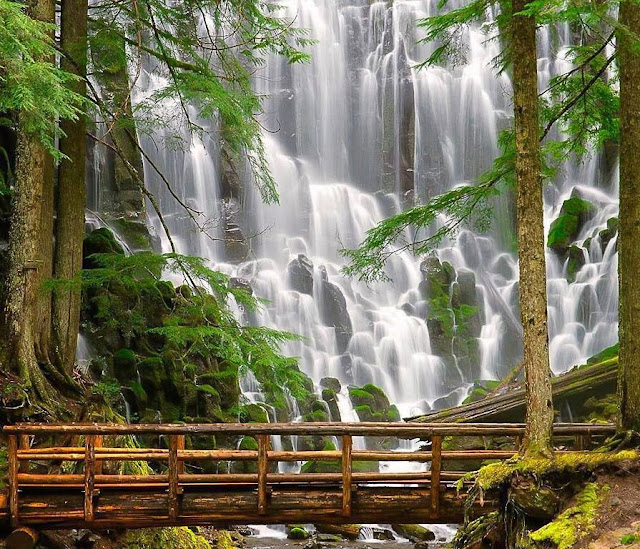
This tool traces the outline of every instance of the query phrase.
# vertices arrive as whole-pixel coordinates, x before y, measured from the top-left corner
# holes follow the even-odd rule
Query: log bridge
[[[514,456],[524,434],[524,424],[394,423],[307,423],[251,424],[147,424],[125,425],[80,424],[22,424],[5,426],[2,431],[8,442],[8,473],[4,490],[0,492],[0,521],[17,530],[84,528],[94,529],[210,525],[300,523],[456,523],[495,509],[498,503],[489,497],[467,509],[464,494],[459,495],[455,485],[466,473],[447,468],[447,462],[458,464],[467,460],[503,460]],[[613,425],[585,424],[555,424],[554,439],[559,451],[583,451],[614,431]],[[295,448],[296,436],[334,437],[336,450],[313,451],[275,450],[270,442],[289,435]],[[250,435],[257,440],[257,449],[187,449],[185,443],[194,437],[229,440]],[[443,437],[471,437],[499,437],[502,450],[443,450]],[[369,442],[379,437],[426,441],[417,451],[364,450],[363,437]],[[278,471],[278,463],[307,462],[334,462],[322,468],[333,472],[294,473]],[[420,472],[389,472],[389,462],[410,462],[422,464]],[[245,473],[211,472],[230,469],[233,462],[252,462]],[[377,472],[359,472],[364,462],[377,462]]]

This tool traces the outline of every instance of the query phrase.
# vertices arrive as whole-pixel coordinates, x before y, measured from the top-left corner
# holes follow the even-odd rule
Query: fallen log
[[[487,421],[495,422],[524,420],[525,404],[525,390],[521,384],[510,388],[501,389],[502,392],[489,394],[484,399],[467,404],[449,408],[406,419],[406,421],[422,423],[478,422]],[[579,398],[583,402],[591,396],[601,396],[610,392],[615,392],[617,376],[618,358],[615,357],[597,364],[577,367],[562,375],[555,377],[551,379],[554,402],[556,405],[563,401]]]

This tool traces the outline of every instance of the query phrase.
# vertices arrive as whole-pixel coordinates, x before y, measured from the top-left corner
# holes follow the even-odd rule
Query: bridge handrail
[[[522,423],[436,423],[432,424],[396,422],[392,423],[372,422],[345,423],[329,422],[321,423],[299,422],[297,423],[214,423],[180,424],[128,424],[122,425],[91,423],[52,424],[46,423],[24,423],[3,426],[2,430],[5,434],[28,435],[46,434],[105,435],[127,435],[146,434],[169,435],[223,434],[234,435],[313,435],[336,436],[348,435],[355,436],[393,436],[401,438],[416,438],[436,436],[523,436],[526,426]],[[553,427],[554,435],[575,435],[614,434],[615,424],[579,423],[556,423]]]

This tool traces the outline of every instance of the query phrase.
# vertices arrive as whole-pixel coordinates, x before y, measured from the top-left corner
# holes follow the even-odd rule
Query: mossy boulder
[[[294,526],[288,529],[287,538],[293,540],[305,540],[310,538],[311,534],[302,526]]]
[[[135,252],[151,250],[151,240],[148,228],[146,224],[140,220],[123,217],[110,219],[109,223],[114,229],[130,249]]]
[[[612,217],[607,220],[607,225],[606,229],[601,230],[598,234],[600,239],[602,253],[604,253],[609,243],[618,233],[619,221],[617,217]]]
[[[318,533],[339,535],[348,540],[356,540],[360,535],[362,528],[360,525],[350,524],[335,525],[327,524],[317,524],[315,526]]]
[[[241,474],[256,473],[257,471],[257,461],[235,461],[231,463],[230,470],[231,473]],[[240,439],[238,446],[238,450],[258,451],[258,441],[253,437],[245,436]]]
[[[332,421],[341,421],[341,416],[338,405],[336,392],[332,389],[327,388],[322,390],[322,399],[327,403]]]
[[[319,383],[321,387],[333,390],[335,393],[339,393],[343,387],[340,382],[337,378],[331,377],[325,377],[321,379]]]
[[[433,541],[436,537],[432,531],[425,527],[417,524],[395,524],[390,526],[396,533],[412,542],[427,541]]]
[[[100,228],[92,231],[83,241],[83,269],[91,269],[99,266],[93,258],[89,257],[95,254],[107,254],[111,253],[124,254],[124,250],[120,244],[115,238],[112,232],[106,228]]]
[[[548,247],[560,255],[565,255],[569,247],[577,238],[585,223],[595,215],[597,208],[590,202],[579,197],[575,196],[565,200],[562,206],[559,215],[552,223],[549,232],[547,243]]]
[[[259,404],[255,403],[251,403],[241,407],[239,414],[239,420],[243,423],[269,423],[269,418],[267,410]]]
[[[567,279],[569,283],[574,282],[577,274],[586,263],[586,250],[583,248],[574,244],[568,247],[567,252],[568,257],[567,270]]]

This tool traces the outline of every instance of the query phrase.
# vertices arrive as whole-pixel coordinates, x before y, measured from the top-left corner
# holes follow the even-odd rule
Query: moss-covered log
[[[423,422],[451,422],[498,421],[516,421],[524,419],[525,397],[524,387],[518,386],[501,394],[490,394],[481,400],[456,407],[446,409],[411,418],[408,420]],[[578,367],[560,376],[551,379],[554,402],[559,403],[564,400],[575,399],[584,402],[590,397],[615,392],[615,388],[618,365],[618,358],[614,357],[597,364]]]

